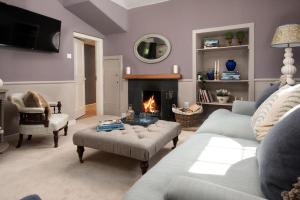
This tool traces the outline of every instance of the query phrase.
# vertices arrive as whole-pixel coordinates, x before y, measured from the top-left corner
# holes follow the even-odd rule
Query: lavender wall
[[[270,45],[275,28],[279,25],[289,23],[300,23],[300,0],[225,0],[188,0],[172,0],[168,2],[129,10],[129,30],[127,33],[111,35],[106,38],[104,42],[104,55],[113,55],[120,54],[124,55],[124,64],[133,67],[134,73],[167,73],[171,71],[171,67],[174,63],[180,65],[184,78],[192,78],[192,30],[197,29],[245,23],[255,22],[255,78],[275,78],[279,76],[283,55],[283,49],[275,49],[270,47]],[[162,34],[168,37],[172,44],[172,51],[169,57],[164,61],[160,63],[151,65],[143,63],[136,59],[133,53],[133,46],[135,41],[141,36],[148,33],[157,33]],[[295,53],[296,62],[300,63],[300,47]]]
[[[69,52],[73,54],[73,31],[99,37],[102,37],[101,33],[85,23],[67,10],[56,0],[2,0],[1,1],[51,17],[58,19],[62,21],[61,47],[59,53],[53,53],[30,51],[21,49],[0,47],[0,78],[6,81],[50,81],[69,80],[73,80],[74,73],[73,60],[67,59],[66,56]]]

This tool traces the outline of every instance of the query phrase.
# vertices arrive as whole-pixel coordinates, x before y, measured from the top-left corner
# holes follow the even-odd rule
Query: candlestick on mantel
[[[126,74],[129,75],[131,74],[131,68],[132,67],[128,66],[126,68]]]
[[[177,65],[173,65],[173,72],[174,74],[178,74],[179,72],[179,66]]]

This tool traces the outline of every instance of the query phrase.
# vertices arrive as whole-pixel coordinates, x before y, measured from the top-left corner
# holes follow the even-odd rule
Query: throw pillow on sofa
[[[261,186],[262,191],[267,198],[268,199],[277,200],[281,199],[281,192],[290,190],[292,188],[292,184],[296,182],[298,177],[300,176],[300,164],[299,160],[300,150],[300,125],[299,121],[300,117],[300,105],[298,105],[285,114],[277,124],[273,127],[265,138],[262,142],[257,151],[257,158],[259,167],[259,171]]]
[[[294,107],[300,104],[300,84],[293,86],[287,86],[283,87],[273,94],[257,109],[252,118],[252,122],[251,123],[257,140],[261,141],[266,135],[269,131],[278,121],[284,114]]]
[[[260,108],[258,107],[270,96],[279,89],[280,84],[278,83],[276,83],[272,85],[264,90],[259,98],[256,100],[255,105],[256,108]]]

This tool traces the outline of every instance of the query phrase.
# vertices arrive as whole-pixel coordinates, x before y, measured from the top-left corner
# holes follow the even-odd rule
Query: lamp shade
[[[286,25],[280,26],[277,28],[273,37],[272,43],[272,47],[284,48],[289,47],[296,47],[300,46],[300,24],[288,24]]]

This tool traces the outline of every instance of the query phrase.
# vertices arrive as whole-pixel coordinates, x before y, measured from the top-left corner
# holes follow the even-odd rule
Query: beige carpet
[[[59,146],[57,149],[53,148],[53,139],[51,136],[41,137],[33,137],[31,141],[24,140],[23,146],[18,150],[14,147],[17,142],[17,138],[9,138],[10,148],[4,154],[0,154],[0,200],[17,200],[27,195],[36,193],[44,200],[120,200],[128,189],[141,177],[141,173],[138,161],[131,159],[86,148],[84,155],[84,164],[79,163],[75,147],[72,142],[72,136],[75,131],[88,127],[96,123],[96,117],[79,120],[76,125],[70,127],[68,136],[60,136],[59,141]],[[171,151],[172,143],[169,143],[166,147],[159,152],[150,162],[150,167],[155,165],[161,158]],[[194,132],[183,131],[179,138],[179,145],[187,139]]]

